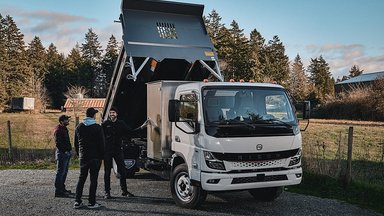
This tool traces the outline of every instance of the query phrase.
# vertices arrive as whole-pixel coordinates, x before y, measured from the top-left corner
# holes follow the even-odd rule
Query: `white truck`
[[[301,136],[295,109],[289,96],[282,86],[274,84],[243,82],[225,82],[218,65],[216,53],[208,36],[202,19],[203,5],[147,0],[123,0],[120,21],[122,25],[124,45],[120,53],[109,90],[103,115],[106,120],[109,109],[113,106],[120,110],[119,118],[123,120],[132,128],[138,128],[137,134],[124,144],[125,162],[127,170],[132,176],[138,168],[143,168],[170,180],[171,193],[177,205],[188,208],[196,208],[204,201],[208,192],[242,190],[248,190],[255,199],[266,201],[272,201],[282,193],[284,186],[299,184],[302,178],[301,157]],[[304,103],[303,117],[309,118],[309,103]],[[146,122],[146,129],[140,129],[144,122]]]

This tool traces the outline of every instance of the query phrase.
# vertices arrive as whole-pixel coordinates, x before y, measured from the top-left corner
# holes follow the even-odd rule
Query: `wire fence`
[[[312,131],[308,134],[303,133],[303,170],[314,173],[329,176],[338,179],[342,179],[347,175],[348,167],[348,125],[336,126],[324,125],[327,129],[323,130]],[[384,126],[380,125],[378,126],[354,125],[354,130],[352,146],[351,179],[355,181],[365,182],[377,184],[384,184]]]

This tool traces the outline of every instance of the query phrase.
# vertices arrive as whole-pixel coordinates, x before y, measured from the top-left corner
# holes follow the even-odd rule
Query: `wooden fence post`
[[[11,127],[11,123],[9,119],[7,122],[8,139],[9,148],[9,152],[8,152],[10,157],[12,157],[12,136]]]
[[[350,184],[352,177],[351,178],[352,168],[352,155],[353,137],[353,127],[349,127],[348,138],[348,147],[347,164],[347,168],[345,178],[345,184],[348,185]]]

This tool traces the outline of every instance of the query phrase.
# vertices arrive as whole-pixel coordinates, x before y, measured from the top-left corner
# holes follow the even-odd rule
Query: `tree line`
[[[81,86],[88,90],[88,97],[105,97],[107,92],[119,50],[119,43],[112,34],[107,45],[104,51],[98,39],[98,35],[90,28],[85,35],[84,42],[75,46],[66,56],[58,51],[56,46],[52,43],[45,49],[39,37],[35,36],[29,43],[25,44],[23,35],[10,14],[3,17],[0,13],[0,110],[10,103],[11,97],[35,97],[37,107],[43,107],[48,106],[58,108],[64,104],[65,94],[70,86]],[[291,62],[285,52],[285,46],[277,35],[268,41],[254,28],[248,37],[234,19],[228,28],[221,22],[221,16],[213,9],[204,19],[207,31],[217,51],[222,71],[226,80],[233,79],[253,80],[257,82],[276,82],[287,88],[295,100],[311,100],[317,103],[324,102],[328,95],[333,95],[335,81],[332,77],[329,65],[322,56],[311,58],[309,65],[305,68],[299,53]],[[352,76],[363,71],[354,66]]]
[[[269,82],[274,81],[288,89],[294,99],[299,101],[306,100],[311,100],[316,104],[325,102],[326,98],[334,95],[334,87],[335,81],[331,74],[329,65],[321,55],[311,59],[307,68],[304,67],[301,57],[298,53],[291,62],[285,52],[285,47],[283,43],[277,35],[267,41],[257,29],[253,29],[248,37],[244,33],[244,31],[234,19],[228,28],[221,22],[222,18],[214,9],[204,19],[207,30],[217,51],[220,62],[221,68],[226,80],[233,79],[237,80],[241,79],[250,80],[254,80],[258,82]],[[342,78],[345,79],[359,75],[363,72],[358,66],[354,65],[350,71],[350,75]]]
[[[107,93],[108,87],[119,51],[119,43],[112,34],[104,51],[98,39],[98,35],[90,28],[85,35],[84,43],[78,44],[72,49],[67,56],[59,52],[56,46],[52,43],[45,49],[40,38],[36,36],[27,44],[25,44],[23,35],[13,19],[10,15],[3,17],[0,13],[0,110],[10,103],[11,97],[31,97],[35,98],[35,106],[42,108],[48,106],[55,108],[59,108],[64,104],[65,98],[64,94],[72,86],[84,86],[88,91],[88,97],[105,97]]]

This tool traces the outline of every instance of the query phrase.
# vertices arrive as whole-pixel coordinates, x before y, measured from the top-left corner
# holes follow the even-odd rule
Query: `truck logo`
[[[260,150],[258,151],[262,150],[263,146],[262,144],[257,144],[256,146],[256,150]]]

